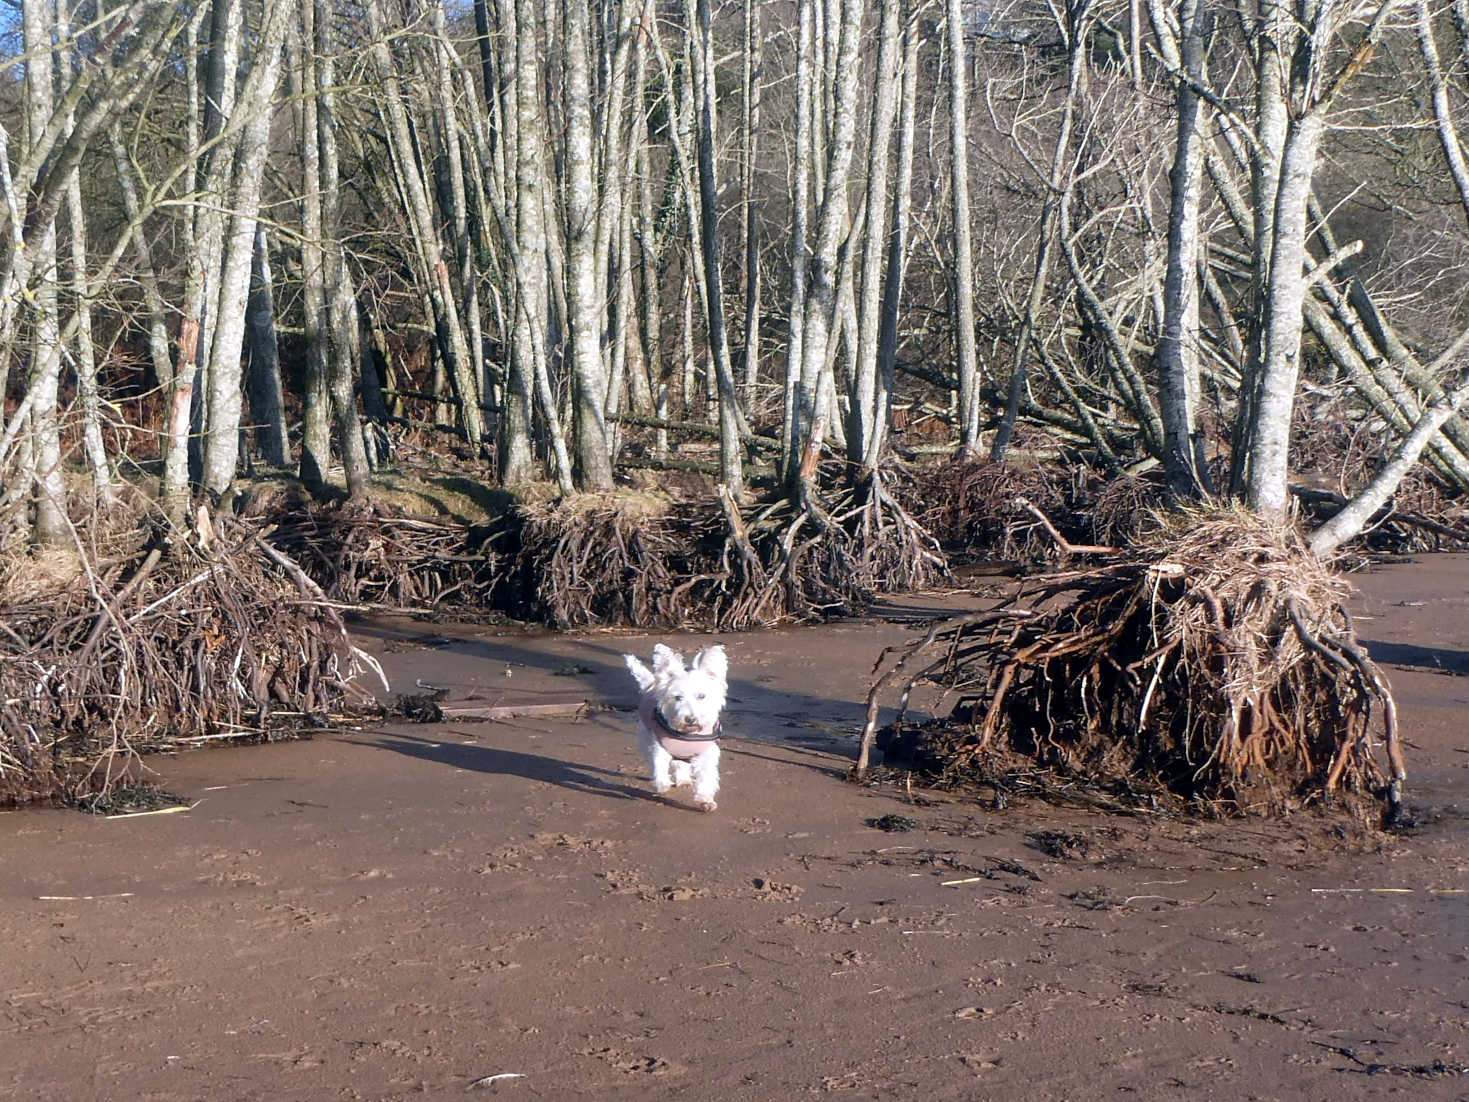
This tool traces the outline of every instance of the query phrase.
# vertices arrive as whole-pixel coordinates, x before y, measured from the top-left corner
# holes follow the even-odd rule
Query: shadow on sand
[[[1363,640],[1373,660],[1380,664],[1418,667],[1454,675],[1469,675],[1469,651],[1403,643]]]
[[[392,752],[461,769],[492,775],[516,777],[535,782],[547,783],[571,790],[626,799],[657,799],[654,794],[623,782],[620,774],[610,770],[541,755],[492,747],[451,743],[394,732],[388,736],[365,740],[365,744]]]

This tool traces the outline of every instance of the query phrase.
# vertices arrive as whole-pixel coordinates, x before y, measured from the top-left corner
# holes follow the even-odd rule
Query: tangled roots
[[[268,532],[271,544],[294,558],[332,600],[394,609],[435,610],[450,608],[482,612],[494,609],[502,597],[500,590],[507,565],[493,547],[493,531],[453,521],[409,516],[391,505],[357,506],[349,503],[343,506],[298,505]]]
[[[920,467],[904,494],[917,521],[953,554],[974,557],[992,556],[1032,563],[1055,557],[1055,543],[1018,502],[1027,499],[1051,517],[1068,539],[1088,544],[1093,538],[1089,520],[1075,505],[1085,489],[1077,484],[1087,476],[1055,467],[1023,466],[1007,463],[970,461]]]
[[[869,701],[868,740],[874,732],[878,692],[911,668],[902,698],[924,677],[960,694],[959,706],[939,731],[941,772],[950,777],[981,776],[1000,756],[1017,754],[1069,777],[1127,786],[1140,781],[1194,800],[1217,802],[1241,811],[1284,810],[1340,791],[1383,795],[1395,811],[1404,774],[1392,695],[1382,674],[1361,648],[1343,603],[1348,585],[1309,553],[1295,529],[1234,511],[1177,513],[1111,563],[1039,578],[1027,602],[942,623],[905,651],[874,688]],[[1383,714],[1385,762],[1373,754],[1373,709]]]
[[[625,495],[589,495],[520,509],[521,614],[561,627],[621,624],[648,628],[700,624],[723,630],[740,630],[792,620],[807,621],[861,611],[876,593],[923,586],[947,568],[937,546],[874,476],[870,482],[841,491],[831,502],[818,501],[813,491],[746,508],[721,487],[717,505]]]
[[[720,547],[719,517],[708,506],[635,495],[584,495],[552,503],[521,506],[518,574],[521,580],[518,614],[562,628],[623,624],[644,627],[675,627],[696,617],[712,579],[708,573]]]
[[[256,735],[316,723],[342,709],[350,694],[367,695],[351,683],[367,658],[351,644],[340,618],[294,561],[259,540],[257,533],[235,526],[227,537],[208,535],[205,546],[142,544],[139,536],[125,553],[85,568],[41,594],[17,599],[13,585],[0,618],[0,801],[99,796],[124,777],[140,752],[222,738]]]

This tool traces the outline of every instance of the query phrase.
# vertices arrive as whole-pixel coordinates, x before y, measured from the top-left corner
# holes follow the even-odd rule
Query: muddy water
[[[51,811],[0,815],[0,1097],[35,1099],[462,1098],[466,1090],[531,1098],[780,1099],[832,1093],[856,1099],[1469,1098],[1469,857],[1464,812],[1469,782],[1469,558],[1441,557],[1360,577],[1359,626],[1399,693],[1422,832],[1392,839],[1328,831],[1308,817],[1282,823],[1182,823],[1020,805],[1000,814],[923,788],[860,789],[845,782],[873,661],[935,610],[973,603],[967,593],[895,599],[866,621],[728,637],[732,679],[721,810],[710,816],[648,794],[626,712],[376,728],[313,741],[154,759],[161,781],[194,805],[188,813],[109,820]],[[710,637],[498,632],[401,620],[372,620],[359,631],[402,692],[428,685],[485,705],[633,699],[619,655],[663,641],[690,651]]]

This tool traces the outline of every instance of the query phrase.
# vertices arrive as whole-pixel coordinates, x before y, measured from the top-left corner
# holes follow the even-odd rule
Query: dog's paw
[[[699,809],[707,813],[717,810],[717,803],[712,798],[696,800],[696,803]]]
[[[660,781],[654,782],[653,787],[656,794],[661,795],[666,795],[674,786],[669,783]]]
[[[675,786],[689,786],[693,784],[693,772],[690,763],[683,761],[675,760],[672,765],[673,782]]]

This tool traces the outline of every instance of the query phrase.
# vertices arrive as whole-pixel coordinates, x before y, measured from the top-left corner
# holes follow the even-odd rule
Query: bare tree
[[[566,175],[564,196],[567,243],[567,301],[571,359],[574,378],[574,433],[579,481],[583,489],[598,491],[612,488],[612,470],[606,414],[607,372],[602,356],[601,333],[604,304],[598,277],[597,232],[598,191],[594,173],[590,11],[586,0],[567,0],[562,6],[564,37],[564,86],[566,129]]]
[[[1183,51],[1175,63],[1181,72],[1176,91],[1176,145],[1170,177],[1170,200],[1161,330],[1156,350],[1161,414],[1164,427],[1164,463],[1171,492],[1179,499],[1193,498],[1210,487],[1207,463],[1196,430],[1201,384],[1198,360],[1201,178],[1202,101],[1197,89],[1204,84],[1204,46],[1207,0],[1181,0],[1176,11]],[[1149,11],[1160,41],[1169,41],[1161,2],[1150,0]]]
[[[718,195],[714,156],[716,141],[714,52],[709,0],[697,0],[697,16],[689,30],[698,37],[694,46],[698,119],[697,156],[706,320],[713,376],[717,384],[720,431],[720,477],[730,493],[739,496],[745,491],[739,444],[738,401],[725,327],[718,217]]]
[[[68,536],[59,424],[59,386],[62,366],[58,306],[57,238],[53,220],[34,241],[25,242],[31,269],[36,273],[37,284],[32,295],[33,309],[30,374],[27,381],[31,474],[35,489],[34,532],[37,543],[59,543]],[[56,18],[54,4],[40,0],[27,0],[22,6],[23,40],[28,58],[25,77],[26,122],[32,157],[52,118],[56,105],[51,47]]]
[[[460,424],[469,443],[477,447],[483,435],[483,419],[480,406],[479,383],[472,369],[470,352],[456,304],[448,267],[440,252],[436,225],[407,110],[397,63],[387,38],[390,25],[381,0],[368,0],[365,6],[373,38],[368,52],[382,90],[380,104],[411,229],[413,246],[435,330],[437,348],[453,388],[459,411]]]
[[[812,103],[827,103],[830,114],[816,123],[828,135],[807,280],[799,313],[802,330],[799,342],[791,340],[792,349],[800,352],[800,365],[791,417],[792,440],[791,475],[799,482],[812,474],[800,457],[813,447],[820,448],[823,432],[831,427],[835,411],[831,407],[833,350],[839,334],[839,249],[848,232],[849,212],[848,189],[856,134],[859,45],[864,7],[860,0],[841,0],[828,10],[827,39],[819,45],[832,55],[820,100],[812,93]],[[814,64],[816,57],[808,55],[807,64]],[[792,324],[796,324],[796,310],[793,305]]]
[[[952,199],[954,242],[952,284],[960,430],[959,451],[963,458],[977,458],[980,453],[980,416],[979,371],[975,331],[971,213],[969,201],[969,173],[967,96],[969,76],[962,0],[946,0],[946,13],[949,77]]]
[[[284,410],[275,315],[274,286],[265,227],[257,224],[250,289],[246,309],[246,344],[249,360],[247,383],[249,415],[255,441],[268,464],[284,468],[290,461]]]

